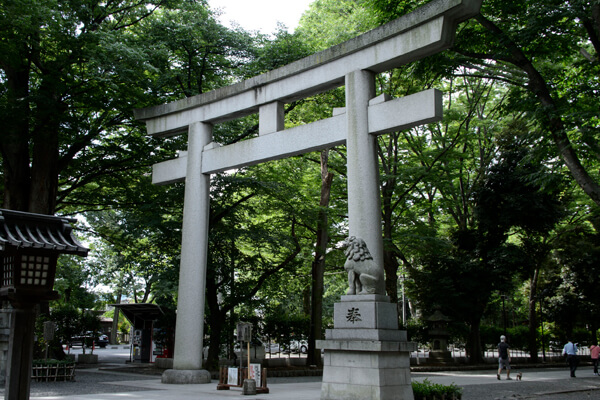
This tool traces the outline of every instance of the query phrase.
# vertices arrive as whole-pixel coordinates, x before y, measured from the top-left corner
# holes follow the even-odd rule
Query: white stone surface
[[[190,126],[187,160],[187,171],[184,200],[184,217],[183,225],[177,312],[174,361],[174,370],[200,370],[202,366],[202,347],[203,339],[206,271],[210,190],[210,177],[201,173],[202,153],[203,147],[212,141],[212,125],[203,123],[195,123]]]
[[[347,350],[359,352],[363,351],[368,352],[410,352],[418,350],[415,342],[404,342],[368,340],[319,340],[317,347],[326,350]]]
[[[355,70],[377,70],[384,71],[395,65],[399,66],[406,62],[407,56],[412,53],[418,53],[419,49],[435,47],[442,43],[444,18],[438,17],[414,29],[359,51],[317,66],[260,87],[240,92],[214,102],[207,103],[201,107],[169,114],[159,118],[155,118],[147,121],[147,128],[149,135],[162,136],[178,133],[188,125],[198,120],[217,123],[258,112],[258,106],[280,100],[288,102],[299,97],[303,98],[343,85],[345,75]]]
[[[379,165],[377,155],[377,145],[376,138],[368,133],[368,104],[375,94],[374,74],[367,71],[355,71],[346,75],[346,105],[347,137],[346,143],[347,153],[348,220],[349,228],[349,236],[361,237],[365,242],[375,263],[383,270],[383,249],[379,184]],[[385,294],[384,288],[379,288],[378,294]],[[379,283],[383,286],[384,282]]]
[[[390,303],[388,296],[378,295],[342,295],[343,302],[334,304],[334,328],[326,331],[327,340],[319,340],[316,344],[318,348],[324,349],[324,363],[321,400],[393,400],[397,399],[412,400],[413,396],[410,375],[410,352],[417,350],[416,343],[406,341],[406,331],[398,331],[398,314],[396,304]],[[350,317],[355,316],[357,308],[365,318],[360,321],[352,321]]]
[[[211,383],[211,376],[209,372],[205,370],[181,370],[169,369],[164,372],[161,378],[161,383],[166,384],[206,384]]]
[[[383,101],[372,103],[368,110],[368,119],[369,133],[378,135],[409,128],[415,126],[440,121],[443,114],[443,99],[442,92],[436,89],[431,89],[411,95],[383,102]]]
[[[323,382],[321,389],[321,400],[363,400],[368,399],[391,400],[404,400],[413,399],[409,363],[409,353],[381,352],[364,352],[360,353],[344,351],[332,351],[326,353],[324,360]]]
[[[178,158],[169,160],[159,163],[153,165],[152,178],[152,184],[169,184],[185,180],[187,165],[187,152],[181,152]]]
[[[259,111],[259,135],[262,135],[276,132],[284,129],[284,104],[280,101],[274,101],[276,102],[269,103],[265,105],[260,106]]]
[[[206,174],[215,173],[272,160],[279,159],[346,143],[346,132],[345,107],[333,109],[333,117],[285,130],[283,128],[283,115],[278,114],[282,109],[282,103],[278,102],[261,107],[261,136],[226,146],[221,146],[213,142],[204,148],[202,172]],[[368,109],[370,134],[393,131],[422,123],[432,122],[441,119],[441,92],[434,90],[428,90],[403,98],[390,100],[388,96],[378,96],[375,102],[371,101]],[[183,151],[174,159],[153,165],[153,184],[168,184],[184,180],[187,166],[187,152]],[[386,106],[382,101],[387,99],[391,106]],[[271,131],[277,127],[278,131]]]
[[[365,294],[361,295],[341,295],[341,302],[378,302],[389,303],[390,299],[388,295],[372,294]]]
[[[356,328],[352,329],[327,329],[325,335],[326,339],[361,340],[370,340],[393,341],[407,341],[407,335],[405,331],[390,329],[369,329]]]
[[[238,142],[230,145],[212,149],[203,153],[202,172],[207,173],[214,173],[244,166],[252,165],[271,160],[284,158],[344,143],[345,139],[344,115],[322,120],[269,134]]]
[[[396,304],[379,302],[351,302],[348,301],[334,304],[334,327],[337,329],[344,328],[355,329],[359,328],[382,329],[398,329],[398,317]]]

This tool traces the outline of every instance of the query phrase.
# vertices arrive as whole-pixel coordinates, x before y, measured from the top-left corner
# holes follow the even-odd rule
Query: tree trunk
[[[118,325],[120,309],[119,307],[115,307],[114,312],[112,325],[110,339],[110,343],[112,344],[116,344],[117,342],[118,329]],[[116,304],[120,304],[121,303],[122,293],[122,288],[119,287],[117,292],[116,303]]]
[[[536,268],[530,280],[529,309],[529,336],[528,340],[530,357],[530,362],[534,363],[538,363],[537,331],[537,318],[536,309],[537,287],[538,280],[540,268]]]
[[[382,186],[382,214],[384,251],[383,255],[386,292],[390,299],[390,302],[397,305],[399,318],[403,314],[405,305],[399,303],[398,288],[398,275],[399,265],[398,258],[401,257],[399,250],[393,242],[393,233],[396,229],[393,225],[393,208],[392,203],[393,189],[396,185],[396,179],[389,179]],[[401,320],[402,326],[406,321]]]
[[[58,137],[56,132],[45,132],[37,137],[33,145],[33,159],[31,173],[31,185],[28,211],[36,213],[52,215],[55,214],[58,184]]]
[[[397,276],[399,265],[395,252],[396,248],[393,242],[392,236],[394,229],[392,220],[393,216],[393,208],[392,204],[393,190],[397,183],[395,179],[391,178],[382,183],[381,187],[382,199],[382,215],[384,251],[383,255],[386,293],[390,298],[390,302],[398,304],[398,276]]]
[[[598,324],[593,317],[590,322],[591,331],[590,334],[591,343],[594,344],[598,343],[597,336]]]
[[[209,370],[218,370],[219,363],[219,359],[221,336],[223,328],[224,323],[226,316],[219,313],[212,313],[211,311],[210,316],[208,321],[207,321],[210,327],[210,334],[209,338],[210,342],[205,368]]]
[[[324,275],[326,251],[329,239],[328,234],[328,222],[327,209],[329,205],[333,174],[328,171],[328,158],[329,150],[326,149],[321,152],[321,190],[320,207],[317,225],[317,234],[315,250],[315,258],[312,264],[312,277],[311,316],[310,329],[308,341],[307,365],[314,365],[321,366],[322,362],[320,350],[316,348],[316,340],[322,339],[322,310],[324,287],[323,277]]]
[[[60,83],[49,77],[43,81],[40,88],[41,98],[40,103],[36,105],[35,117],[36,123],[33,128],[32,143],[31,182],[29,205],[29,211],[44,214],[55,214],[58,189],[59,140],[58,140],[61,121],[67,109],[60,97],[61,90]]]
[[[29,139],[30,135],[29,128],[29,99],[28,95],[29,77],[28,68],[17,68],[6,68],[7,105],[2,107],[3,115],[2,140],[0,140],[0,149],[2,158],[4,187],[3,208],[21,211],[28,211],[30,183],[29,154]]]
[[[469,335],[467,339],[467,346],[468,350],[469,364],[480,364],[484,362],[480,336],[480,318],[475,317],[471,319]]]

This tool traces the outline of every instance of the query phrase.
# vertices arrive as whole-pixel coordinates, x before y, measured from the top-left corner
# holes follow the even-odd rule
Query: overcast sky
[[[220,20],[223,25],[230,26],[230,22],[234,21],[240,24],[245,30],[258,30],[265,34],[271,34],[276,30],[277,22],[281,22],[288,27],[288,32],[293,32],[296,27],[303,12],[309,8],[309,4],[315,0],[208,0],[212,9],[220,8],[224,12]]]

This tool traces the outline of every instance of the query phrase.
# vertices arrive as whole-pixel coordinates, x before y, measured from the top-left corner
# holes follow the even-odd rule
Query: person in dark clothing
[[[506,342],[506,338],[503,334],[500,338],[500,343],[498,344],[499,360],[499,366],[497,375],[497,379],[501,381],[500,375],[504,367],[507,371],[507,380],[513,380],[510,377],[511,368],[510,367],[510,361],[509,346]]]

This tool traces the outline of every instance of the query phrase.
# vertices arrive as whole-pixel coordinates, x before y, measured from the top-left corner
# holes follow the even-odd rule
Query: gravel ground
[[[86,394],[95,394],[121,392],[131,392],[149,389],[142,387],[137,388],[128,386],[112,385],[105,382],[136,380],[156,379],[156,376],[114,372],[101,371],[88,369],[76,369],[75,376],[75,381],[63,382],[31,382],[30,397],[60,396]],[[4,389],[2,386],[0,392],[4,397]]]
[[[493,400],[516,399],[536,399],[559,400],[600,399],[600,383],[597,378],[577,378],[553,381],[535,382],[515,381],[514,385],[508,385],[499,383],[463,386],[463,400]]]
[[[494,383],[463,386],[463,400],[504,400],[508,399],[565,400],[600,400],[600,380],[596,377],[528,382],[524,380],[520,382],[516,381],[512,384]],[[96,394],[147,390],[142,383],[137,387],[113,385],[107,382],[156,379],[158,375],[153,375],[148,372],[144,374],[117,371],[77,368],[76,373],[76,380],[72,382],[31,382],[31,398],[50,396],[60,396],[84,394]],[[315,381],[320,380],[320,377],[289,377],[285,378],[270,378],[271,383]],[[0,388],[0,394],[4,396],[4,388]]]

